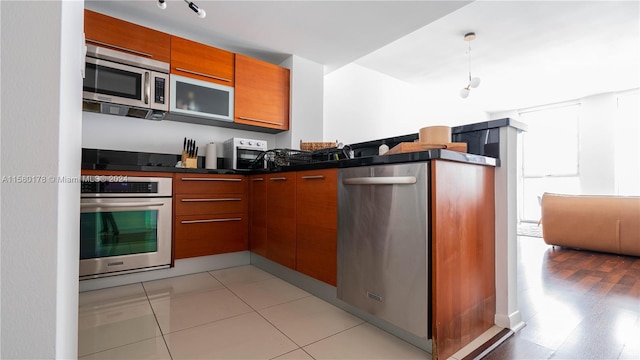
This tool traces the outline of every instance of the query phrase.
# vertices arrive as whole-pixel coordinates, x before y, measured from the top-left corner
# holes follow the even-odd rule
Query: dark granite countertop
[[[488,166],[499,166],[499,160],[494,158],[442,149],[435,149],[426,151],[396,154],[388,155],[359,157],[359,158],[319,162],[307,164],[301,164],[273,169],[255,170],[249,171],[252,173],[264,173],[290,171],[313,170],[333,168],[345,168],[363,166],[383,165],[436,160],[446,160]]]
[[[487,166],[499,166],[499,160],[489,157],[440,149],[426,151],[386,155],[365,156],[353,159],[348,159],[301,164],[271,169],[242,170],[193,168],[189,169],[169,166],[161,166],[153,165],[146,160],[151,156],[168,156],[172,159],[178,155],[154,154],[105,150],[83,149],[83,162],[81,166],[83,170],[141,171],[156,172],[215,174],[241,174],[246,175],[261,173],[338,168],[405,163],[435,160],[447,160]],[[102,153],[108,155],[96,157],[97,162],[91,162],[87,161],[93,153],[98,154]],[[144,165],[136,165],[131,159],[142,159]],[[110,158],[109,162],[105,162],[105,158]],[[120,162],[114,158],[122,158]],[[125,159],[129,159],[130,163],[126,163]],[[98,158],[102,159],[101,163]]]
[[[509,118],[500,119],[454,127],[452,129],[452,141],[467,142],[469,154],[440,149],[417,152],[377,156],[378,146],[385,143],[391,148],[399,143],[415,141],[418,137],[418,133],[353,144],[349,144],[356,157],[352,159],[347,159],[315,162],[277,168],[273,169],[243,170],[222,169],[223,165],[223,158],[217,158],[218,169],[212,170],[204,168],[204,157],[198,156],[198,168],[181,168],[173,166],[180,160],[180,155],[93,149],[82,149],[82,160],[81,169],[86,170],[133,171],[211,174],[242,174],[246,175],[257,173],[340,168],[404,163],[434,160],[446,160],[488,166],[500,166],[498,131],[500,127],[510,126],[522,131],[526,130],[526,125]]]

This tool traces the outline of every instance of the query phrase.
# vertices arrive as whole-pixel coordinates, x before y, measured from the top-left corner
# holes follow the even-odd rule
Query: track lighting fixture
[[[480,83],[480,77],[471,77],[471,41],[476,38],[476,33],[471,32],[464,35],[464,41],[467,41],[469,43],[468,48],[468,59],[469,73],[468,71],[469,80],[468,85],[460,91],[460,96],[463,98],[467,98],[470,92],[470,88],[477,88]]]
[[[200,18],[205,18],[206,14],[205,10],[200,8],[194,3],[188,0],[184,0],[188,5],[188,7],[194,11]],[[160,9],[166,9],[167,6],[166,1],[168,0],[158,0],[157,5]]]

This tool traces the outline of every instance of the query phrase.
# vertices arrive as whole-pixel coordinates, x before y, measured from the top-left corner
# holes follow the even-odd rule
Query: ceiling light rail
[[[199,7],[194,3],[190,1],[186,0],[183,1],[188,4],[188,7],[194,11],[200,18],[205,18],[206,14],[205,10]],[[167,0],[158,0],[157,5],[160,9],[166,9],[167,5]]]

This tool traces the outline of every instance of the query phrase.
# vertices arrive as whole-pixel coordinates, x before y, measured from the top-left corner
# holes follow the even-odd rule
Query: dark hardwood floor
[[[541,238],[518,236],[518,298],[519,308],[526,326],[484,357],[491,360],[506,359],[631,359],[640,360],[640,257],[623,256],[547,246]]]

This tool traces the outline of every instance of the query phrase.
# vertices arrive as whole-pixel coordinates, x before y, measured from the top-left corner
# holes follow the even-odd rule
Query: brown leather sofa
[[[565,195],[544,193],[541,200],[543,237],[545,242],[550,245],[556,245],[589,250],[627,255],[640,256],[640,197],[630,196],[600,196],[578,195]]]

